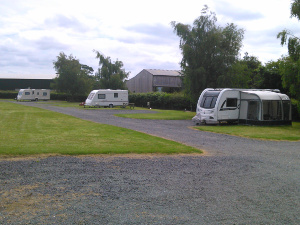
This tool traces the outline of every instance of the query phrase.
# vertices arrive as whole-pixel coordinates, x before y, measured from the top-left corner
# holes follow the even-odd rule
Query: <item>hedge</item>
[[[195,111],[196,107],[196,102],[191,103],[182,93],[162,93],[157,92],[153,93],[133,93],[129,94],[129,102],[135,104],[135,106],[143,107],[147,107],[147,102],[149,102],[151,108],[162,109],[182,110],[186,110]],[[51,100],[58,100],[80,102],[84,102],[88,96],[72,96],[68,94],[51,92]],[[294,99],[291,100],[292,106],[292,115],[293,121],[300,121],[300,102]],[[18,93],[17,91],[0,91],[0,99],[15,99]]]
[[[129,102],[135,104],[135,106],[143,107],[147,107],[147,103],[149,102],[151,108],[160,109],[186,110],[190,110],[194,111],[195,109],[196,103],[192,103],[181,93],[163,93],[156,92],[152,93],[133,93],[129,94]]]
[[[83,96],[77,95],[79,96],[73,96],[73,97],[69,94],[59,93],[51,92],[50,95],[50,99],[53,100],[74,101],[72,102],[82,102],[86,100],[87,96]],[[17,96],[18,92],[16,91],[0,91],[0,99],[15,99]]]
[[[53,100],[59,100],[71,102],[84,102],[86,100],[87,96],[85,94],[84,96],[80,95],[71,96],[70,94],[60,93],[50,93],[50,99]]]
[[[17,97],[18,93],[17,91],[0,91],[0,99],[15,99]]]

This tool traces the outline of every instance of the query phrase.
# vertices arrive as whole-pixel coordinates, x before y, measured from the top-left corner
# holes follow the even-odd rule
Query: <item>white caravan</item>
[[[196,115],[192,120],[197,124],[214,124],[226,122],[227,123],[238,123],[262,125],[272,125],[291,124],[291,105],[290,98],[286,95],[279,92],[279,90],[261,89],[232,89],[228,88],[222,89],[214,89],[208,88],[203,91],[200,96],[197,104]]]
[[[20,89],[17,96],[16,100],[19,101],[26,100],[31,101],[46,100],[50,100],[50,90],[48,89]]]
[[[84,107],[101,107],[101,106],[105,107],[109,107],[111,108],[115,106],[124,106],[124,107],[128,105],[128,90],[118,90],[102,89],[98,89],[100,90],[95,90],[91,91],[85,102]]]

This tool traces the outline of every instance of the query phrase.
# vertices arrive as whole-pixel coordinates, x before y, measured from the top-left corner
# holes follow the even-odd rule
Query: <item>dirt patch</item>
[[[13,161],[34,160],[39,160],[44,159],[49,157],[62,156],[66,157],[87,158],[85,157],[94,158],[100,158],[104,159],[108,158],[110,159],[119,158],[140,159],[150,159],[166,157],[175,158],[186,156],[195,157],[210,156],[212,155],[205,151],[202,152],[204,153],[176,154],[102,154],[84,155],[80,155],[72,156],[68,155],[52,154],[48,154],[28,155],[20,156],[0,155],[0,161]]]

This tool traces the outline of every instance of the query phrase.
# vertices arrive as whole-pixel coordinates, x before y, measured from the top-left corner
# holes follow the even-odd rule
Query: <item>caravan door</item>
[[[219,99],[218,106],[218,116],[217,114],[218,121],[236,121],[239,119],[240,99],[240,91],[236,90],[225,90],[222,94]]]

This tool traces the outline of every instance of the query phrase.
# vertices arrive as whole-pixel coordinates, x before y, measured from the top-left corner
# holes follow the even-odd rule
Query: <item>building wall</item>
[[[180,77],[172,76],[167,76],[161,75],[163,76],[157,75],[155,76],[153,76],[153,87],[175,87],[177,88],[182,86],[182,82]]]
[[[134,93],[143,93],[152,92],[161,87],[174,88],[181,88],[182,86],[182,82],[180,77],[168,74],[160,75],[158,74],[162,71],[158,70],[150,70],[148,71],[144,69],[138,74],[134,77],[127,81],[126,82],[126,83],[128,90]]]
[[[152,87],[153,81],[153,75],[147,71],[146,70],[142,70],[141,72],[131,79],[127,81],[126,82],[126,83],[128,90],[134,93],[143,93],[152,92],[153,90],[153,85]]]

